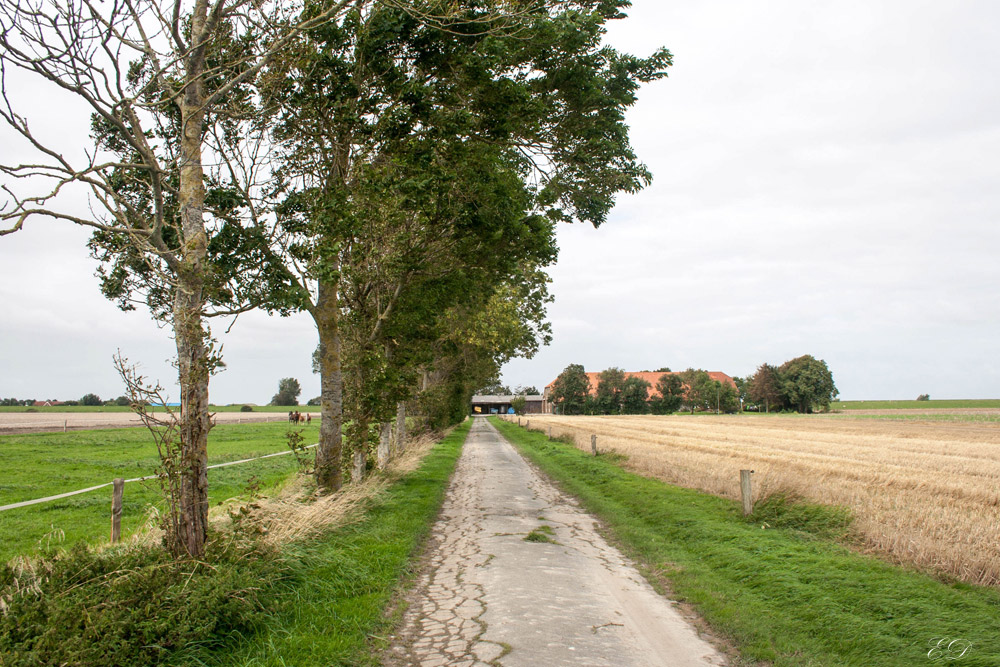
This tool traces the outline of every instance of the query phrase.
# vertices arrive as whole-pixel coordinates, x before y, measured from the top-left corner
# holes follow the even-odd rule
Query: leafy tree
[[[690,368],[679,374],[685,387],[685,394],[684,403],[693,415],[696,410],[715,410],[717,392],[712,380],[707,371]]]
[[[515,393],[508,386],[503,384],[498,377],[494,377],[485,385],[478,389],[477,394],[498,396],[503,395],[511,395]]]
[[[511,402],[511,407],[517,415],[523,415],[525,410],[526,403],[526,399],[523,395],[519,395],[514,397]]]
[[[749,378],[748,397],[759,407],[764,407],[767,413],[772,409],[779,410],[784,407],[784,397],[779,370],[773,366],[766,363],[758,367],[754,375]]]
[[[803,355],[784,363],[778,370],[782,394],[786,401],[800,413],[810,413],[815,409],[829,410],[830,403],[839,394],[830,371],[825,361],[816,359],[810,355]]]
[[[278,136],[285,149],[282,170],[289,192],[282,214],[290,237],[289,260],[319,331],[324,414],[317,458],[318,481],[326,489],[340,485],[341,428],[345,411],[352,411],[354,453],[366,448],[367,419],[384,420],[394,402],[410,396],[417,377],[431,364],[446,383],[427,404],[455,407],[467,388],[450,375],[456,367],[480,367],[477,360],[447,362],[437,342],[444,313],[474,309],[471,300],[487,294],[507,276],[543,268],[554,259],[553,221],[604,222],[617,192],[641,189],[651,178],[629,147],[623,111],[633,104],[639,83],[662,77],[671,55],[662,49],[646,60],[620,54],[600,44],[606,21],[622,17],[623,0],[603,3],[547,0],[510,13],[508,3],[452,3],[441,17],[420,13],[403,4],[357,0],[344,21],[310,32],[273,71],[274,96],[281,115]],[[516,279],[512,285],[538,285],[534,280]]]
[[[650,402],[651,411],[655,414],[671,414],[680,409],[685,394],[683,381],[680,375],[668,371],[658,378],[656,386],[657,395]]]
[[[750,382],[750,378],[742,378],[737,376],[732,379],[736,385],[737,398],[741,411],[748,400],[749,396]]]
[[[522,385],[517,385],[513,390],[513,394],[521,396],[537,396],[543,394],[535,386],[531,385],[526,386]]]
[[[650,406],[648,400],[649,387],[651,387],[650,383],[639,377],[634,376],[630,376],[623,381],[621,393],[621,414],[644,414],[649,412]]]
[[[116,406],[122,406],[120,407],[129,406],[131,403],[129,397],[123,395],[116,398],[114,402]]]
[[[264,221],[258,184],[268,179],[269,168],[259,162],[266,126],[254,108],[254,81],[276,53],[284,52],[295,34],[342,15],[353,2],[333,2],[297,23],[287,15],[290,5],[233,0],[153,1],[145,3],[100,3],[93,0],[72,0],[44,5],[3,0],[0,15],[0,70],[19,69],[77,97],[91,113],[92,142],[75,165],[64,146],[51,144],[33,133],[4,86],[0,117],[35,149],[40,158],[2,168],[19,186],[41,188],[29,193],[4,186],[12,201],[0,207],[1,235],[19,231],[31,217],[49,217],[96,230],[89,246],[102,263],[102,290],[126,309],[141,296],[155,318],[173,327],[181,406],[178,428],[182,463],[180,490],[181,521],[165,541],[174,555],[202,556],[208,521],[207,440],[211,422],[208,406],[208,379],[222,365],[205,319],[214,304],[217,314],[234,314],[254,306],[266,293],[276,309],[287,307],[288,297],[275,297],[265,250],[272,239],[262,232]],[[60,207],[60,193],[87,188],[95,205],[88,215]]]
[[[583,366],[578,364],[571,364],[564,369],[554,382],[551,394],[552,400],[559,413],[566,415],[577,415],[584,414],[590,389],[589,381]]]
[[[717,380],[711,380],[716,388],[716,408],[719,412],[729,414],[738,412],[740,409],[739,392],[738,388],[727,383],[723,383]]]
[[[929,394],[922,394],[918,396],[916,400],[919,401],[927,401],[931,400]]]
[[[103,405],[103,401],[101,399],[98,395],[91,393],[86,394],[80,399],[79,404],[86,406],[99,406]]]
[[[321,397],[316,397],[308,400],[306,404],[307,406],[311,406],[313,407],[322,405],[321,404]]]
[[[623,369],[612,367],[601,372],[598,377],[594,406],[598,414],[620,414],[622,410],[622,394],[625,382],[625,374]]]
[[[273,397],[270,404],[276,406],[298,406],[298,398],[301,392],[301,388],[299,382],[294,378],[284,378],[279,381],[278,391]]]

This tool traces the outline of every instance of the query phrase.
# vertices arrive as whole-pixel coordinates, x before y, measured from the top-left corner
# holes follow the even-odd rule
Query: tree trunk
[[[390,456],[390,446],[392,434],[392,421],[386,421],[381,424],[380,431],[380,436],[377,454],[377,465],[380,470],[384,470],[389,462]]]
[[[196,559],[204,554],[208,520],[207,440],[211,426],[208,409],[208,387],[211,370],[208,357],[207,334],[202,319],[207,252],[207,235],[204,223],[205,185],[202,163],[203,105],[204,96],[199,63],[193,57],[187,73],[191,80],[180,103],[181,127],[178,203],[183,235],[172,315],[180,384],[180,483],[178,535],[168,536],[169,547],[176,556],[185,552]]]
[[[405,420],[406,414],[406,406],[405,402],[401,401],[397,403],[397,410],[395,432],[395,449],[397,453],[401,453],[405,450],[406,428],[406,424]]]
[[[339,307],[338,284],[322,280],[319,282],[317,302],[311,313],[316,324],[319,337],[321,380],[321,416],[320,433],[316,459],[316,477],[318,488],[328,492],[337,491],[343,484],[342,462],[343,444],[343,393],[342,346],[339,327]]]
[[[366,465],[366,452],[359,449],[354,452],[353,458],[352,475],[351,483],[358,484],[363,481]]]

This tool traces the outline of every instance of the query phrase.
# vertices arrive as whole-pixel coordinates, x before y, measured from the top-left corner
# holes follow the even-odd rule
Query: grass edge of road
[[[734,501],[679,487],[624,471],[615,455],[590,456],[567,442],[549,441],[545,434],[491,417],[491,422],[527,457],[600,520],[611,538],[637,563],[658,590],[692,606],[714,632],[737,648],[737,664],[787,666],[850,665],[910,667],[944,660],[965,666],[983,667],[1000,665],[1000,591],[958,583],[947,583],[857,553],[837,542],[837,529],[845,515],[841,509],[777,501],[764,504],[763,515],[744,519]]]
[[[226,667],[377,665],[405,608],[398,600],[414,581],[416,564],[439,512],[472,421],[466,420],[435,445],[416,470],[403,476],[357,511],[356,519],[316,539],[296,543],[283,549],[295,572],[281,606],[273,610],[258,633],[241,644],[200,658],[201,664]]]

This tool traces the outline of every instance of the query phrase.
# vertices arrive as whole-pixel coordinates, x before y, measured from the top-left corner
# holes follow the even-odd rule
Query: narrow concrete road
[[[726,664],[724,657],[699,636],[668,600],[658,595],[628,562],[596,533],[594,520],[538,474],[484,418],[476,418],[439,519],[434,528],[428,566],[413,590],[402,628],[386,658],[386,665],[548,667],[561,665],[698,667]],[[544,541],[525,540],[531,532]]]

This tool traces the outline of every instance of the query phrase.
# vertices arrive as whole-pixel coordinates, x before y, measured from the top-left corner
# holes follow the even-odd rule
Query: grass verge
[[[292,570],[289,586],[281,601],[271,612],[258,633],[237,645],[198,657],[199,664],[228,667],[379,665],[379,653],[387,647],[387,638],[398,619],[398,613],[387,615],[386,610],[400,586],[412,576],[411,563],[440,509],[448,483],[472,421],[468,419],[431,450],[418,469],[406,475],[357,510],[356,520],[323,536],[286,547],[284,555]]]
[[[744,520],[735,502],[627,473],[606,456],[592,457],[565,443],[549,442],[546,435],[491,418],[492,423],[528,458],[580,500],[584,507],[602,520],[613,538],[641,565],[653,583],[676,598],[692,604],[715,631],[735,644],[744,664],[768,664],[776,667],[841,665],[910,667],[942,661],[967,667],[994,667],[1000,664],[1000,591],[957,583],[952,585],[858,554],[834,541],[848,521],[841,510],[777,500],[765,507],[767,516]]]

